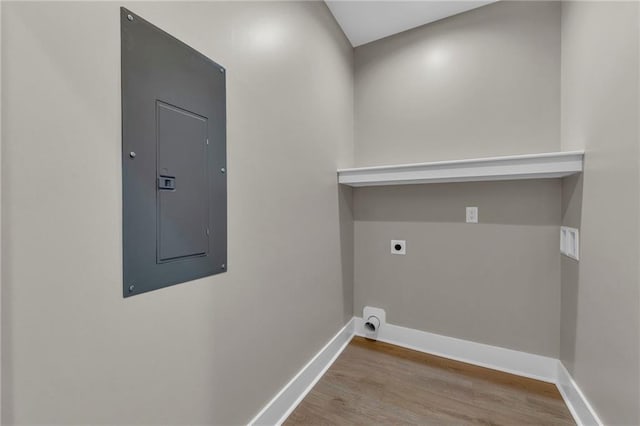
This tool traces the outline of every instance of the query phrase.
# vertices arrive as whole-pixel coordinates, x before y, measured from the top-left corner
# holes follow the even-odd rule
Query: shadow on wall
[[[534,180],[425,184],[356,188],[354,192],[354,220],[360,221],[465,223],[466,206],[474,206],[479,208],[479,224],[530,225],[546,226],[551,225],[561,225],[561,213],[560,209],[562,184],[557,178],[546,180]]]
[[[340,252],[343,294],[343,321],[349,321],[353,315],[353,310],[354,290],[353,286],[354,280],[354,234],[353,223],[354,219],[353,210],[353,192],[352,188],[342,185],[338,185],[338,200],[340,235]]]
[[[2,326],[1,345],[3,349],[2,354],[1,366],[2,372],[1,395],[2,417],[0,420],[0,424],[14,424],[12,409],[13,405],[13,396],[12,392],[14,381],[14,364],[12,351],[8,350],[13,339],[13,328],[8,326],[13,315],[13,304],[9,303],[13,296],[12,286],[6,285],[13,272],[12,267],[12,256],[8,249],[9,244],[6,238],[3,238],[1,242],[2,246],[2,263],[1,280],[3,284],[1,290],[1,320]],[[2,236],[8,235],[7,224],[6,218],[2,222]],[[3,218],[7,217],[3,210]],[[7,191],[3,188],[5,195]]]
[[[561,329],[561,335],[560,358],[571,374],[574,366],[566,364],[575,358],[575,350],[578,308],[578,290],[580,279],[579,263],[573,259],[565,256],[561,256]],[[562,189],[562,225],[576,228],[581,230],[582,214],[583,182],[583,174],[563,178]]]

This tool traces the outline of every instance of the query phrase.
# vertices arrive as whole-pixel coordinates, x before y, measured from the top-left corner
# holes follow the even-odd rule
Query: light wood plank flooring
[[[414,351],[383,343],[355,337],[327,372],[286,421],[284,425],[372,425],[379,424],[452,425],[470,424],[493,425],[575,425],[570,413],[554,385]]]

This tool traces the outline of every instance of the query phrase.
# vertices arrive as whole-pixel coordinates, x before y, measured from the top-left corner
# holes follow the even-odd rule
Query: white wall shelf
[[[354,187],[415,184],[458,182],[489,181],[531,179],[560,178],[582,172],[584,152],[580,151],[559,152],[461,160],[395,165],[342,169],[337,170],[339,183]]]

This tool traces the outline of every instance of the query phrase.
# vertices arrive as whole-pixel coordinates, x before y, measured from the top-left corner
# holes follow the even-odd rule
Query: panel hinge
[[[206,228],[206,235],[209,235],[210,233],[210,232],[209,228]]]
[[[209,145],[209,140],[208,137],[206,140],[206,144]]]

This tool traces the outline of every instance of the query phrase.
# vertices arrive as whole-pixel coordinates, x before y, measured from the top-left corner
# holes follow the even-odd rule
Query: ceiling
[[[354,47],[404,31],[497,1],[493,0],[457,1],[459,0],[439,1],[424,0],[420,1],[355,1],[325,0],[326,3],[349,40]]]

